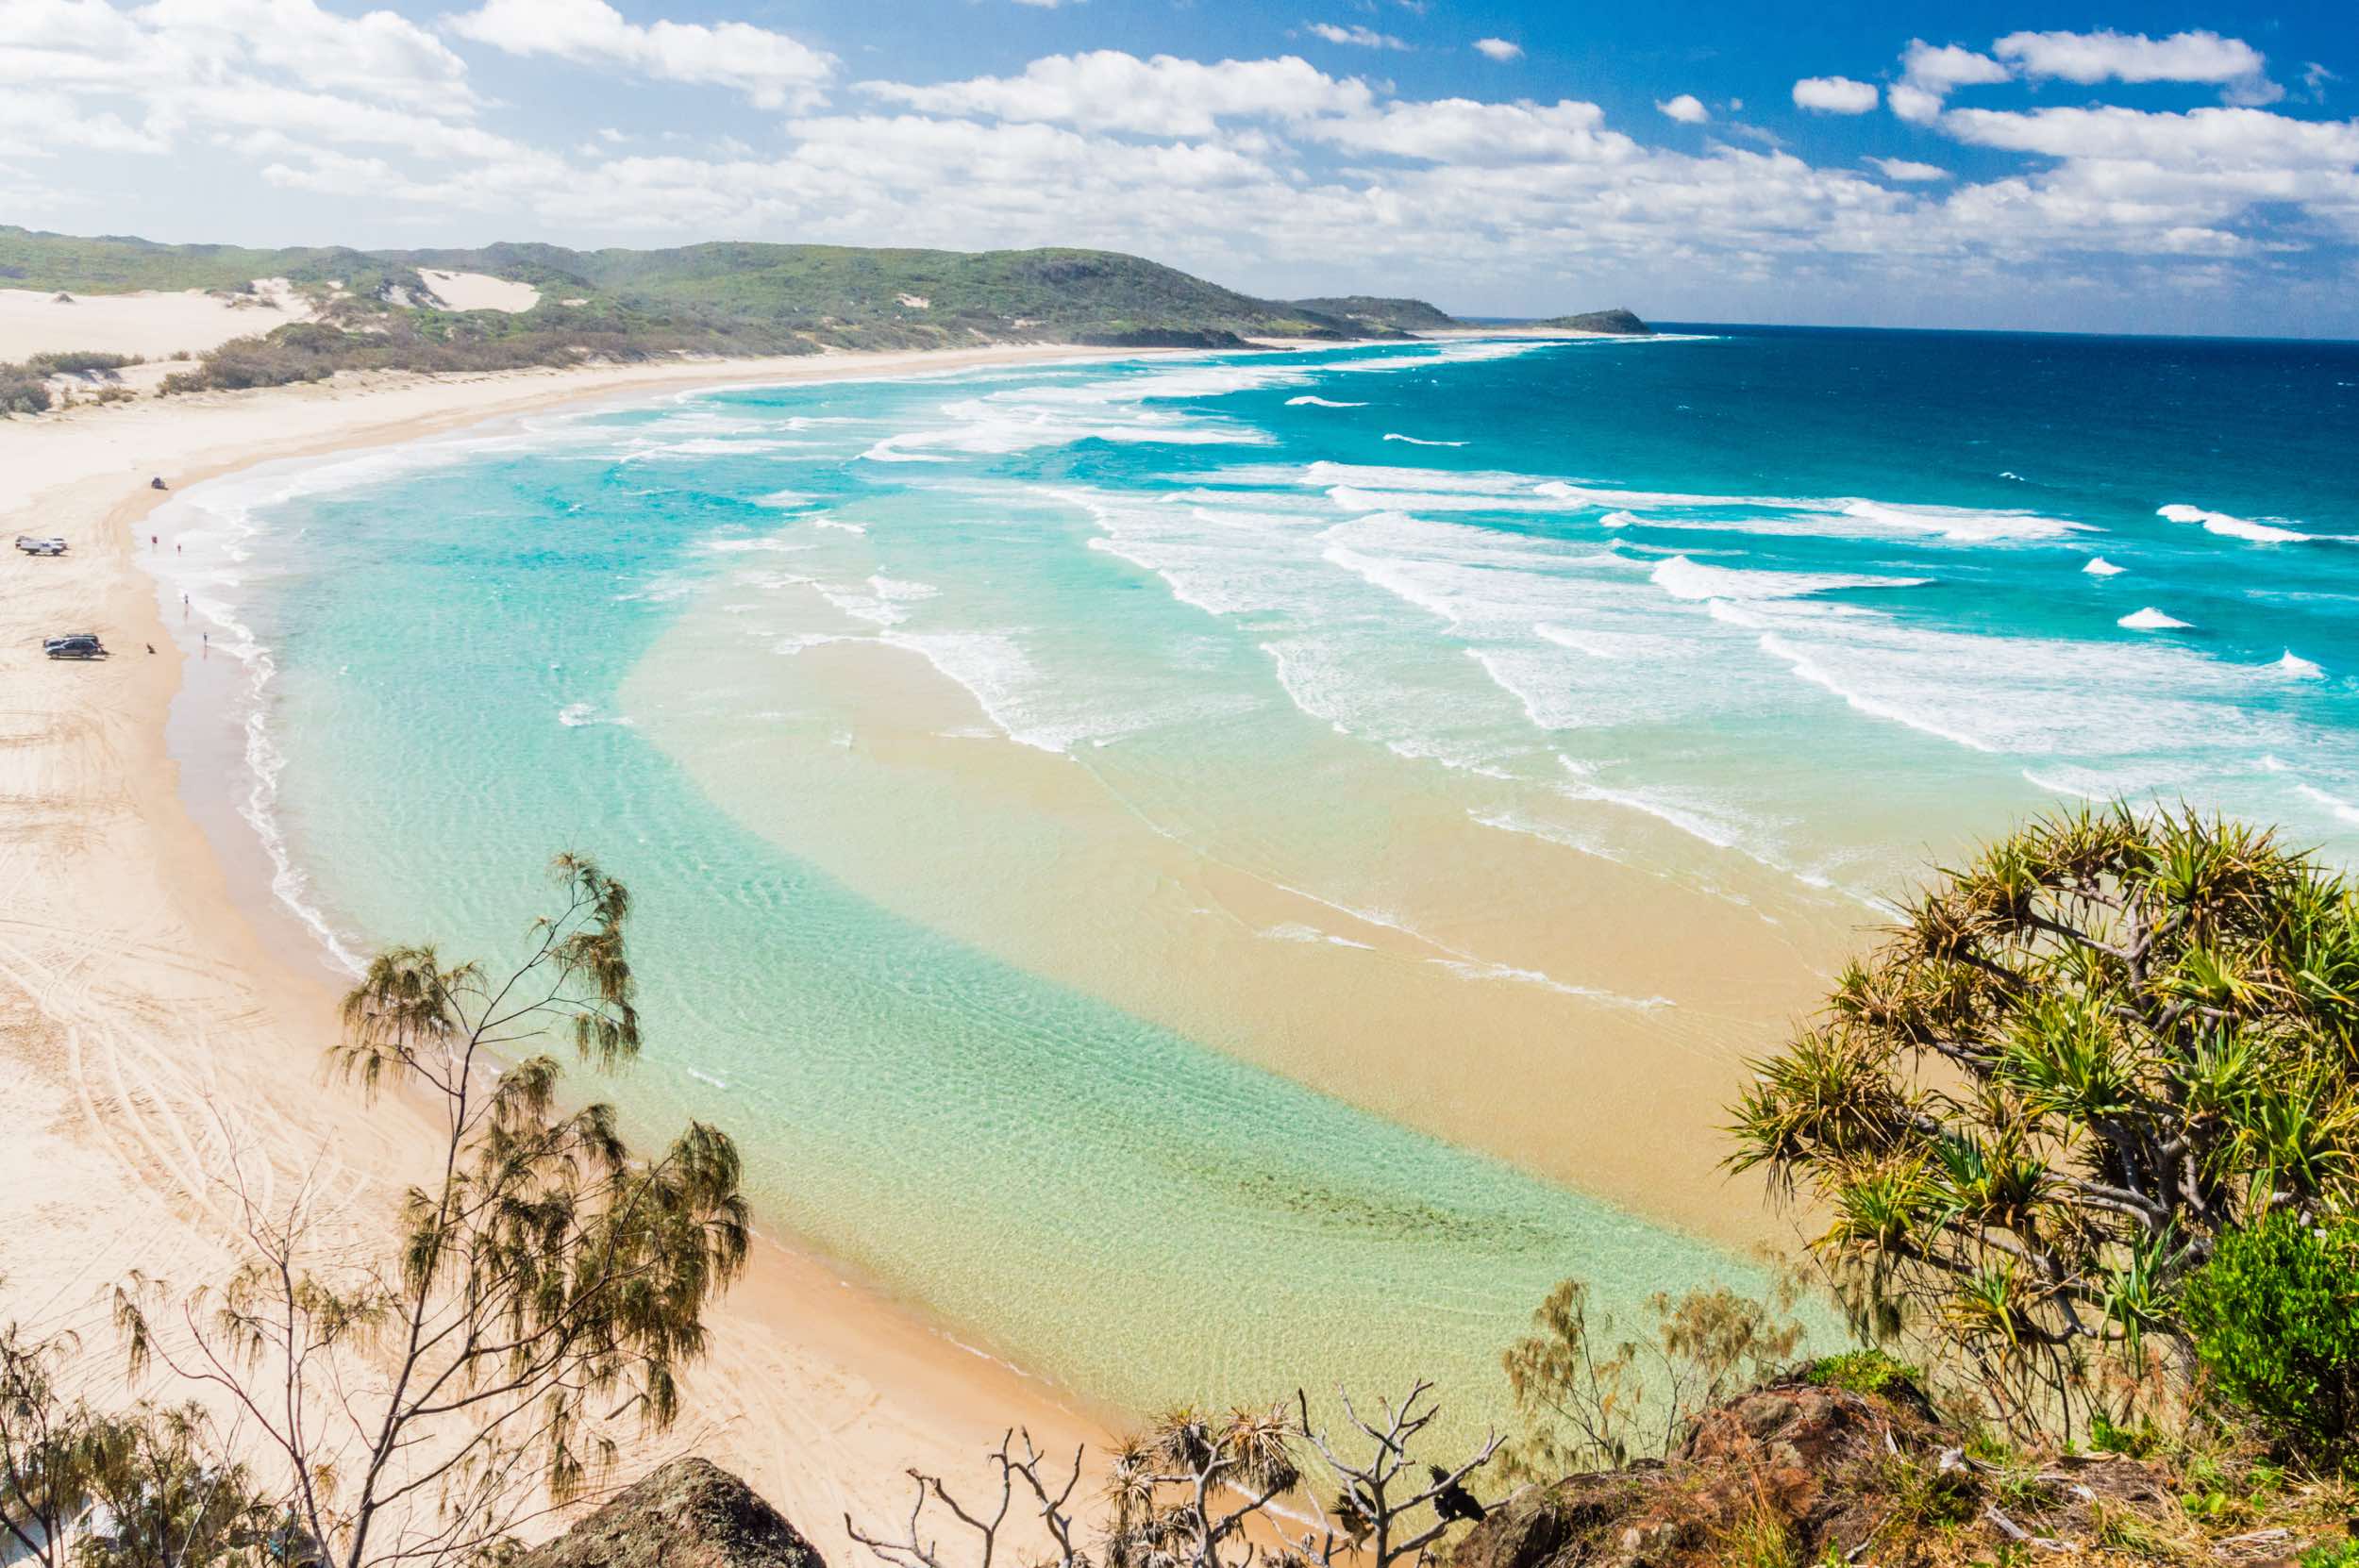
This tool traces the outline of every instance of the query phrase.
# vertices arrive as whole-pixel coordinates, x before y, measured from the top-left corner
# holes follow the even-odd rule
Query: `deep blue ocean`
[[[1719,1106],[1914,881],[1983,837],[2060,802],[2185,802],[2266,822],[2344,864],[2359,842],[2359,345],[1689,326],[1647,341],[1490,339],[1088,362],[699,392],[515,421],[400,449],[256,471],[180,497],[168,583],[243,665],[240,797],[286,901],[338,956],[420,935],[494,955],[533,906],[535,868],[564,845],[594,852],[634,887],[650,1049],[615,1094],[643,1130],[695,1113],[739,1133],[767,1223],[925,1308],[962,1339],[1097,1397],[1135,1406],[1435,1375],[1469,1420],[1500,1405],[1497,1354],[1556,1277],[1583,1275],[1630,1324],[1651,1291],[1760,1277],[1738,1252],[1760,1198],[1717,1175]]]

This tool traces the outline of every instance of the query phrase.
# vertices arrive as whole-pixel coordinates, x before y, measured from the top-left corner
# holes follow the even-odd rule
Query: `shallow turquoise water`
[[[562,843],[594,852],[636,892],[650,1059],[617,1092],[641,1127],[705,1115],[740,1135],[766,1213],[931,1306],[992,1350],[1116,1402],[1239,1396],[1426,1372],[1473,1410],[1497,1408],[1496,1352],[1556,1277],[1585,1274],[1626,1310],[1653,1290],[1753,1276],[1715,1249],[1332,1101],[903,918],[732,823],[632,721],[625,682],[683,612],[745,610],[743,648],[708,671],[661,666],[683,702],[737,704],[738,673],[838,636],[887,642],[965,688],[1007,743],[1185,779],[1156,826],[1178,837],[1234,830],[1263,793],[1329,785],[1285,773],[1314,735],[1456,800],[1481,826],[1620,859],[1676,840],[1694,886],[1769,878],[1800,901],[1885,897],[1923,858],[2063,793],[2185,796],[2271,818],[2345,859],[2359,841],[2352,549],[2359,351],[2326,347],[1735,331],[1655,342],[1382,348],[720,392],[507,428],[390,456],[256,475],[182,499],[183,588],[258,672],[255,818],[287,862],[282,889],[346,949],[423,933],[487,953],[531,909],[537,860]],[[1338,799],[1320,845],[1270,848],[1339,866],[1369,826]],[[1339,879],[1315,895],[1403,919],[1417,891]],[[780,637],[762,608],[818,602],[828,626]],[[1468,979],[1554,980],[1469,953]],[[1565,1108],[1566,1139],[1629,1136]],[[781,714],[726,712],[749,736]]]

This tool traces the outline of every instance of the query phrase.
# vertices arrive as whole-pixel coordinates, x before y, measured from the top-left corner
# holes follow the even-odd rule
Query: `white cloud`
[[[2179,113],[2108,108],[2055,108],[2024,112],[1958,109],[1943,115],[1940,128],[1963,142],[2066,159],[2132,159],[2171,167],[2285,172],[2303,169],[2351,172],[2359,167],[2359,122],[2305,121],[2250,108],[2208,108]]]
[[[1961,86],[1986,85],[2010,80],[2013,72],[1999,60],[1957,45],[1933,46],[1919,39],[1911,41],[1902,58],[1905,79],[1913,85],[1940,95]]]
[[[1495,37],[1487,37],[1474,41],[1473,48],[1494,61],[1506,62],[1522,58],[1524,51],[1521,45],[1506,39]]]
[[[1292,119],[1314,114],[1362,112],[1374,104],[1374,92],[1356,78],[1333,78],[1297,57],[1206,64],[1164,55],[1143,59],[1119,50],[1037,58],[1020,75],[924,85],[873,81],[860,84],[863,92],[922,111],[1057,124],[1152,135],[1210,136],[1224,120],[1250,118]]]
[[[1904,82],[1895,84],[1887,89],[1886,97],[1892,112],[1902,120],[1917,124],[1928,124],[1938,118],[1943,107],[1942,96],[1932,92]]]
[[[98,0],[0,0],[0,125],[34,123],[40,147],[166,155],[184,149],[193,129],[298,136],[315,144],[367,144],[401,148],[419,158],[534,158],[531,149],[473,124],[479,104],[466,84],[464,62],[432,35],[387,10],[344,17],[307,0],[166,0],[125,9]]]
[[[1319,22],[1306,24],[1307,30],[1316,37],[1332,43],[1404,51],[1412,47],[1397,36],[1380,32],[1362,25],[1341,25],[1330,23]]]
[[[604,0],[487,0],[478,9],[447,19],[447,25],[460,36],[517,55],[550,55],[581,63],[612,65],[664,81],[728,87],[763,108],[807,107],[816,101],[835,72],[835,58],[781,33],[732,21],[710,25],[660,21],[647,25],[632,24]]]
[[[1815,111],[1850,115],[1865,113],[1874,108],[1879,101],[1879,90],[1875,85],[1840,76],[1804,78],[1797,81],[1792,91],[1793,102],[1799,107]]]
[[[947,82],[860,84],[870,113],[802,108],[741,142],[713,125],[616,143],[620,106],[534,140],[528,109],[478,98],[449,42],[380,11],[345,16],[304,0],[0,0],[0,193],[30,192],[8,215],[73,217],[60,192],[199,185],[231,215],[239,182],[292,213],[311,212],[314,194],[371,204],[422,233],[435,221],[588,242],[672,242],[696,233],[973,247],[1042,243],[1107,244],[1260,288],[1332,277],[1343,257],[1369,281],[1449,278],[1463,288],[1543,292],[1567,275],[1807,289],[1823,300],[1860,278],[1905,297],[2051,299],[2074,287],[2115,299],[2126,278],[2153,292],[2289,276],[2288,247],[2325,253],[2309,273],[2346,287],[2359,233],[2359,125],[2229,107],[2155,114],[2103,105],[2009,112],[1945,107],[2006,62],[1957,47],[1913,43],[1883,101],[2002,167],[1998,176],[1958,180],[1937,165],[1891,157],[1827,169],[1778,145],[1687,93],[1656,104],[1661,114],[1724,133],[1701,147],[1655,120],[1619,129],[1596,103],[1402,98],[1390,85],[1324,72],[1295,57],[1210,62],[1106,51],[1037,59],[1014,74]],[[622,32],[568,35],[563,48],[644,77],[794,101],[793,75],[743,50],[717,74],[712,27],[689,50],[657,23],[619,23]],[[1880,101],[1876,85],[1836,77],[1798,85],[1797,104],[1861,114]],[[578,11],[582,0],[470,0],[469,24]],[[2318,320],[2351,321],[2351,305],[2319,284]],[[132,157],[159,160],[130,176],[119,165]]]
[[[1548,107],[1529,102],[1500,104],[1461,98],[1420,102],[1395,102],[1375,112],[1305,122],[1298,135],[1353,150],[1380,153],[1410,160],[1477,167],[1545,162],[1604,165],[1628,161],[1643,152],[1630,137],[1603,129],[1603,111],[1595,104],[1566,100]]]
[[[2166,81],[2224,85],[2263,75],[2266,58],[2247,43],[2208,31],[2183,32],[2160,40],[2108,31],[2083,34],[2062,31],[2012,33],[1992,45],[1999,58],[2016,63],[2029,78],[2056,77],[2086,86],[2112,79],[2135,83]]]

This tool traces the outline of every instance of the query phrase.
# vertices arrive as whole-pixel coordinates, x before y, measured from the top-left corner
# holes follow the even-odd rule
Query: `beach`
[[[94,1393],[120,1377],[106,1331],[105,1290],[137,1269],[184,1286],[218,1278],[229,1266],[243,1192],[269,1208],[307,1192],[330,1230],[373,1237],[433,1136],[414,1108],[391,1099],[372,1108],[320,1076],[320,1054],[335,1034],[332,976],[265,943],[189,809],[166,737],[166,716],[185,673],[137,554],[150,548],[151,475],[181,487],[268,459],[412,440],[458,425],[565,402],[673,387],[843,375],[852,362],[817,358],[427,379],[401,377],[202,396],[0,423],[0,517],[9,532],[63,535],[73,553],[56,560],[10,557],[11,589],[0,601],[0,659],[11,693],[0,736],[1,887],[0,1096],[11,1124],[0,1145],[0,1276],[27,1327],[80,1329],[89,1339],[76,1373]],[[974,1476],[1006,1426],[1026,1425],[1047,1448],[1100,1438],[1108,1416],[960,1345],[932,1323],[816,1259],[770,1243],[719,1312],[712,1357],[689,1381],[688,1418],[665,1446],[720,1456],[833,1556],[845,1552],[843,1513],[887,1520],[906,1508],[904,1467]],[[862,375],[1074,356],[1071,348],[863,357]],[[114,657],[86,665],[43,660],[38,639],[61,629],[100,630]]]
[[[721,1451],[807,1529],[895,1510],[902,1466],[967,1475],[1010,1423],[1070,1444],[1171,1400],[1435,1375],[1470,1424],[1500,1414],[1496,1354],[1555,1279],[1578,1273],[1632,1326],[1651,1292],[1761,1281],[1743,1252],[1794,1221],[1721,1168],[1723,1108],[1926,867],[2055,798],[2187,781],[2233,799],[2344,800],[2280,761],[2341,745],[2329,638],[2275,622],[2209,647],[2141,632],[2112,599],[2132,592],[2233,629],[2216,553],[2267,548],[2238,518],[2080,488],[2040,423],[1958,440],[1930,478],[1899,443],[1796,442],[1776,423],[1720,452],[1655,409],[1749,410],[1763,378],[1828,384],[1849,342],[1707,335],[1558,346],[1507,332],[1296,354],[1082,355],[1064,347],[370,381],[121,406],[0,426],[9,523],[73,541],[73,556],[18,563],[6,659],[23,664],[0,792],[18,804],[5,962],[21,990],[0,1066],[39,1126],[0,1169],[0,1275],[58,1321],[96,1322],[96,1290],[132,1266],[192,1280],[221,1273],[238,1190],[306,1193],[359,1236],[425,1141],[398,1106],[369,1111],[317,1077],[336,977],[319,942],[440,935],[494,955],[530,864],[560,845],[596,853],[637,894],[650,1050],[612,1093],[635,1139],[697,1116],[740,1136],[758,1213],[780,1237],[730,1301],[677,1447]],[[111,662],[47,665],[35,638],[96,629]],[[2253,473],[2241,511],[2294,519],[2315,508]],[[1877,340],[1898,380],[1942,348]],[[2155,454],[2158,497],[2202,493]],[[2100,540],[2132,586],[2083,572]],[[249,657],[283,650],[265,703]]]

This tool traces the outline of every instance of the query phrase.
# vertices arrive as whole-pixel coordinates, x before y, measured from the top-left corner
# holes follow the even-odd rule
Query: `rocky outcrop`
[[[1676,1458],[1532,1487],[1505,1500],[1457,1546],[1453,1568],[1586,1568],[1590,1564],[1663,1565],[1696,1560],[1705,1548],[1765,1518],[1797,1543],[1833,1541],[1848,1548],[1872,1528],[1872,1519],[1852,1519],[1871,1492],[1863,1476],[1892,1446],[1904,1451],[1925,1447],[1931,1426],[1905,1402],[1799,1384],[1757,1390],[1705,1414]]]
[[[1573,331],[1627,336],[1653,335],[1654,329],[1627,309],[1614,309],[1565,316],[1540,323],[1544,326]]]
[[[784,1518],[734,1476],[697,1457],[670,1461],[616,1495],[560,1536],[519,1557],[510,1568],[827,1568],[821,1556]]]

